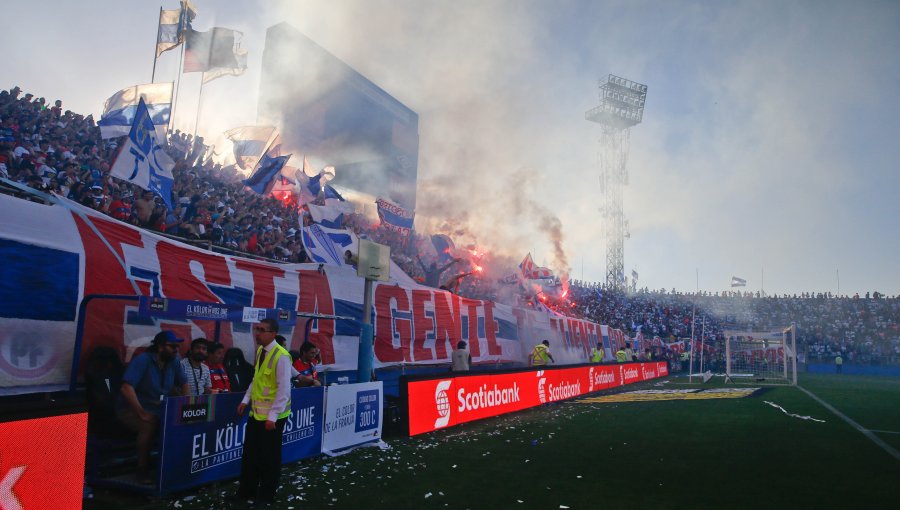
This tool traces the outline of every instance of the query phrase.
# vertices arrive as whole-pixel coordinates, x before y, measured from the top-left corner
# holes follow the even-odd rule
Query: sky
[[[584,112],[599,104],[598,81],[612,73],[649,86],[643,122],[631,129],[624,208],[631,234],[625,243],[625,273],[638,272],[640,288],[719,291],[728,289],[732,275],[747,279],[747,289],[778,293],[823,292],[900,294],[900,199],[900,1],[790,1],[422,0],[233,1],[194,0],[199,12],[193,28],[225,27],[243,31],[250,66],[243,76],[221,78],[204,86],[197,131],[224,148],[223,130],[255,123],[265,29],[287,21],[419,114],[417,229],[422,232],[454,232],[461,243],[472,242],[517,262],[530,250],[537,262],[581,280],[604,281],[606,256],[599,206],[599,125],[584,120]],[[121,88],[150,82],[159,7],[177,8],[177,2],[87,0],[80,2],[34,0],[4,5],[6,25],[0,35],[5,52],[0,88],[17,86],[49,100],[62,99],[65,108],[99,117],[104,100]],[[176,126],[191,133],[196,126],[200,74],[184,74],[175,113]],[[176,80],[178,63],[175,50],[159,57],[155,81]]]

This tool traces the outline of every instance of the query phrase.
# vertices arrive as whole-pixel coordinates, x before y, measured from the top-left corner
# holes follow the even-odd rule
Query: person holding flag
[[[110,171],[111,176],[130,182],[160,197],[169,211],[173,210],[171,201],[174,178],[172,172],[175,165],[174,161],[166,154],[157,138],[156,130],[143,98],[141,96],[129,134]]]

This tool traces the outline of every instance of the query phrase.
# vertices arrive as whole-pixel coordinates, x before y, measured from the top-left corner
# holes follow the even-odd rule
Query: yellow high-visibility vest
[[[273,405],[278,384],[276,368],[280,356],[291,356],[288,352],[275,341],[273,345],[261,363],[257,363],[251,387],[251,417],[261,421],[268,420],[268,415]],[[278,419],[283,419],[290,415],[290,395],[284,411],[278,415]],[[262,345],[257,350],[257,360],[262,352]]]

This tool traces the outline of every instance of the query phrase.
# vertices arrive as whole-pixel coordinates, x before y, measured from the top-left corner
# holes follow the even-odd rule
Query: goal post
[[[725,331],[726,357],[726,380],[735,383],[797,385],[796,326],[792,325],[782,329],[766,331]]]

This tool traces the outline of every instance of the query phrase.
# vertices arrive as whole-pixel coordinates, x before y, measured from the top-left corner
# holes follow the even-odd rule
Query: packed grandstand
[[[692,337],[707,350],[713,364],[725,354],[722,348],[725,329],[768,330],[796,322],[798,349],[809,361],[831,361],[840,353],[849,363],[892,364],[900,363],[900,297],[876,293],[848,296],[816,292],[779,296],[756,292],[684,292],[646,289],[622,290],[599,284],[556,277],[543,281],[540,286],[522,284],[491,271],[481,271],[482,266],[496,266],[499,262],[477,247],[455,248],[448,254],[435,251],[429,236],[414,232],[405,237],[358,212],[342,215],[342,228],[391,247],[392,260],[413,279],[423,284],[434,266],[450,266],[439,276],[439,285],[463,297],[539,307],[622,330],[630,337],[652,338],[660,356],[671,356],[670,344]],[[108,174],[122,139],[102,139],[94,118],[64,110],[61,101],[48,101],[15,88],[0,92],[0,177],[38,191],[57,194],[124,222],[216,252],[286,263],[310,262],[300,238],[301,228],[313,222],[307,206],[254,193],[242,183],[243,175],[230,166],[214,162],[215,147],[207,146],[201,138],[176,131],[169,136],[166,150],[175,162],[172,211],[154,194]],[[28,201],[38,199],[20,188],[4,186],[2,191]]]

